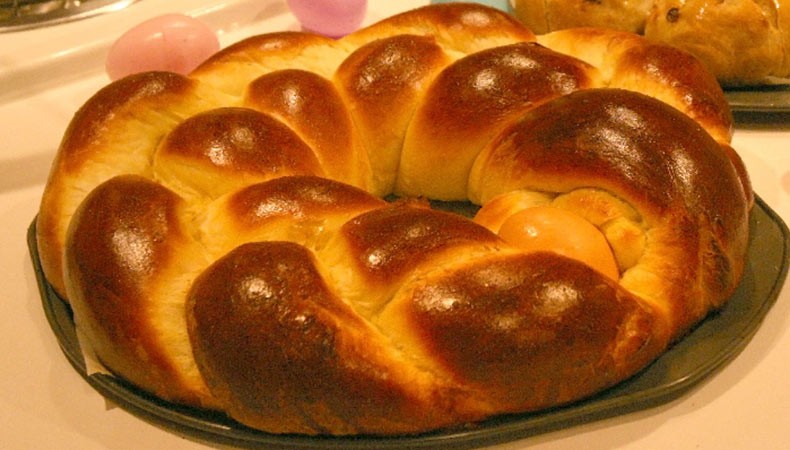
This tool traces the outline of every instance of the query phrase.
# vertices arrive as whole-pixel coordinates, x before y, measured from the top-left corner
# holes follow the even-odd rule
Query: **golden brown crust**
[[[390,321],[408,321],[406,328],[416,335],[412,339],[424,355],[462,384],[470,386],[496,409],[511,412],[537,409],[563,404],[615,384],[625,374],[641,368],[667,344],[655,335],[657,316],[638,300],[583,264],[551,252],[513,255],[476,261],[454,271],[411,285],[408,294],[395,299]],[[532,389],[523,389],[522,380],[537,380]]]
[[[336,64],[346,56],[346,52],[337,47],[334,40],[314,34],[299,32],[281,32],[254,36],[240,41],[221,50],[209,58],[191,73],[189,77],[210,85],[219,90],[235,96],[240,96],[247,85],[255,79],[268,73],[286,68],[307,70],[327,78],[331,76]],[[222,69],[230,63],[237,68],[231,74]],[[322,58],[316,58],[316,50]]]
[[[184,317],[177,314],[182,311],[185,298],[180,278],[202,269],[208,263],[182,222],[183,200],[165,188],[139,176],[126,175],[113,178],[92,191],[79,208],[72,223],[65,255],[67,295],[76,316],[75,323],[94,352],[108,369],[146,390],[167,400],[207,407],[216,407],[216,402],[206,387],[193,359]]]
[[[539,37],[539,42],[562,53],[582,59],[601,70],[605,87],[628,89],[655,97],[675,107],[696,120],[712,135],[721,142],[729,142],[732,135],[732,119],[729,107],[716,80],[699,61],[684,52],[666,45],[653,43],[633,34],[593,28],[578,28],[553,32]]]
[[[400,175],[395,189],[397,193],[408,196],[422,195],[441,200],[466,200],[466,183],[471,165],[482,147],[506,124],[528,110],[547,101],[574,91],[599,85],[594,69],[581,61],[572,59],[533,43],[519,43],[476,52],[446,67],[425,92],[425,98],[416,112],[403,146]],[[424,148],[433,148],[431,153],[424,152]]]
[[[438,72],[450,62],[450,58],[431,36],[397,35],[376,40],[364,45],[350,55],[338,68],[335,78],[344,97],[353,113],[355,125],[369,152],[374,176],[374,193],[385,194],[393,191],[397,174],[403,139],[417,104],[421,101],[424,89]],[[385,116],[389,120],[380,120]]]
[[[366,187],[370,186],[370,169],[367,156],[361,154],[364,150],[355,131],[350,113],[333,83],[315,73],[296,69],[288,69],[274,72],[261,76],[250,83],[245,94],[245,106],[267,113],[285,123],[293,124],[294,131],[308,144],[321,166],[326,168],[328,178],[343,180],[355,186]]]
[[[449,407],[453,398],[441,390],[457,390],[408,364],[382,335],[332,292],[317,268],[313,255],[303,247],[286,241],[243,244],[211,266],[194,284],[187,309],[195,351],[209,383],[223,405],[236,417],[246,423],[275,433],[338,434],[373,434],[412,433],[479,417],[470,415],[465,417]],[[269,345],[250,345],[265,341]]]
[[[526,28],[511,16],[493,8],[481,7],[477,5],[460,5],[450,4],[431,8],[419,8],[384,19],[373,26],[362,29],[344,38],[345,42],[355,44],[366,43],[380,38],[400,34],[410,34],[435,37],[445,49],[464,54],[473,53],[487,48],[491,48],[518,42],[527,42],[534,41],[535,35],[530,29]]]
[[[150,72],[114,82],[86,103],[67,130],[42,200],[37,236],[46,276],[74,308],[76,323],[102,363],[119,376],[156,395],[175,402],[221,410],[242,423],[273,433],[394,435],[459,426],[495,415],[555,406],[587,397],[636,373],[712,309],[721,306],[740,280],[748,236],[748,211],[753,199],[744,166],[730,145],[731,117],[716,81],[685,55],[630,34],[590,29],[536,36],[509,16],[478,4],[429,6],[394,17],[337,41],[306,33],[280,33],[250,38],[220,52],[188,76]],[[494,234],[508,218],[535,204],[575,214],[610,248],[614,259],[610,276],[551,250],[527,253]],[[429,208],[435,199],[474,201],[484,206],[478,221]],[[380,199],[391,194],[408,194],[419,199]]]
[[[287,219],[293,221],[316,220],[320,217],[336,214],[346,215],[382,207],[387,203],[360,189],[354,188],[344,183],[334,182],[317,177],[303,176],[277,177],[268,183],[254,184],[233,193],[229,198],[226,214],[235,219],[240,229],[254,230],[267,221],[279,219]]]
[[[299,243],[313,250],[323,248],[345,223],[357,215],[368,211],[386,206],[386,202],[362,190],[343,183],[312,176],[285,176],[263,183],[253,184],[228,194],[209,204],[199,218],[201,239],[211,255],[220,256],[245,242],[284,240]]]
[[[172,130],[159,145],[154,157],[154,174],[165,185],[181,185],[179,190],[215,198],[223,193],[252,183],[281,176],[298,174],[311,175],[324,175],[324,171],[313,150],[286,125],[266,115],[251,109],[234,107],[216,109],[190,117]],[[279,149],[273,153],[272,148]]]
[[[668,310],[674,334],[679,333],[729,296],[740,278],[746,247],[745,234],[750,200],[743,193],[740,176],[720,145],[696,123],[670,106],[642,95],[622,90],[585,90],[570,94],[533,110],[493,140],[476,161],[470,180],[470,199],[483,204],[500,194],[520,189],[555,192],[567,192],[590,187],[612,192],[635,208],[650,228],[648,248],[642,256],[643,265],[637,265],[623,275],[623,283],[650,301],[663,305]],[[716,261],[729,261],[725,267],[699,267],[700,273],[688,268],[697,265],[700,251],[713,256]],[[651,284],[640,275],[643,271],[675,283],[650,289],[663,300],[641,290]],[[705,294],[698,297],[687,295],[688,290],[702,289]],[[720,229],[719,223],[737,225]],[[678,260],[688,264],[678,268]]]
[[[358,216],[346,223],[340,231],[342,237],[348,244],[353,255],[353,264],[362,277],[373,279],[377,283],[391,285],[396,279],[402,279],[405,272],[411,271],[436,253],[463,243],[474,243],[480,245],[492,245],[498,242],[498,238],[488,230],[469,221],[455,214],[427,209],[411,207],[407,205],[402,207],[383,208]]]
[[[61,256],[64,250],[64,239],[71,214],[87,192],[113,176],[127,173],[150,174],[149,164],[157,143],[181,120],[209,108],[208,104],[217,104],[212,91],[206,91],[193,81],[177,74],[160,72],[152,72],[132,76],[111,84],[96,93],[75,115],[64,135],[57,155],[53,163],[47,189],[43,196],[38,220],[39,236],[38,242],[42,262],[50,281],[59,293],[64,294]],[[118,152],[116,142],[123,142],[123,151]]]
[[[759,84],[767,81],[769,77],[790,77],[790,13],[782,1],[765,1],[745,0],[721,2],[713,2],[706,0],[694,0],[686,2],[657,0],[647,20],[645,34],[648,38],[666,43],[685,50],[702,60],[723,83],[729,85]]]
[[[646,19],[653,5],[653,0],[510,0],[514,13],[521,21],[536,33],[541,34],[556,30],[580,27],[589,27],[606,28],[630,32],[639,33],[644,30]]]
[[[559,30],[586,27],[603,28],[642,34],[650,40],[681,49],[699,59],[723,85],[730,86],[761,84],[770,82],[770,77],[790,77],[790,13],[781,1],[742,0],[719,1],[703,0],[643,0],[635,2],[616,0],[593,1],[585,0],[512,0],[515,14],[522,22],[539,34],[544,34]]]

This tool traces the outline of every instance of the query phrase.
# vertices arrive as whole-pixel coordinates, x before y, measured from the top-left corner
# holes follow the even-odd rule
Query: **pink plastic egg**
[[[364,20],[367,9],[367,0],[287,0],[288,5],[305,30],[332,37],[340,37],[357,30]]]
[[[209,56],[219,50],[219,41],[215,33],[203,22],[182,14],[166,14],[143,22],[124,33],[110,48],[106,61],[106,70],[109,76],[113,80],[135,73],[154,70],[160,70],[186,74],[195,68]]]

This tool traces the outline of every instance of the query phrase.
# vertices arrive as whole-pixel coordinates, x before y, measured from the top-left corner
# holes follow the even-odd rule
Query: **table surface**
[[[0,350],[6,358],[0,369],[0,423],[5,423],[0,449],[184,449],[223,448],[168,432],[106,402],[70,367],[45,319],[24,236],[35,214],[54,152],[71,114],[107,79],[101,67],[109,39],[143,19],[176,10],[200,16],[218,29],[223,46],[252,33],[299,28],[282,1],[146,0],[123,12],[90,20],[93,30],[105,30],[106,39],[71,52],[53,54],[41,60],[21,56],[58,43],[72,49],[79,48],[76,37],[85,25],[67,24],[43,34],[50,43],[36,42],[38,34],[0,34],[0,124],[0,223],[4,231],[0,236],[0,277],[3,286],[0,319]],[[785,449],[790,448],[790,427],[786,424],[790,406],[790,293],[786,286],[750,343],[734,360],[680,398],[659,406],[491,447],[502,450],[529,449]],[[756,193],[786,221],[790,221],[790,114],[737,114],[734,141],[750,172]],[[370,1],[367,23],[428,2],[421,1]],[[14,53],[7,51],[11,44],[32,49]],[[22,43],[20,36],[32,38]]]

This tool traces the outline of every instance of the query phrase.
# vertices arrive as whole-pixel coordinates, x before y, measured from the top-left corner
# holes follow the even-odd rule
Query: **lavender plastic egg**
[[[294,15],[299,21],[305,30],[332,37],[340,37],[348,34],[358,29],[364,20],[367,9],[367,0],[288,0],[287,3]]]

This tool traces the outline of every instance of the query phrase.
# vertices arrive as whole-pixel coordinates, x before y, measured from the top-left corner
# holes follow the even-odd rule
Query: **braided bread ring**
[[[730,145],[731,119],[720,89],[708,73],[685,55],[634,36],[596,29],[536,36],[505,14],[479,5],[453,4],[426,7],[398,15],[339,40],[293,31],[252,37],[222,50],[188,76],[159,72],[133,75],[104,87],[77,112],[64,136],[43,197],[37,224],[41,261],[49,282],[73,306],[75,323],[102,363],[113,373],[168,401],[224,411],[244,424],[274,433],[394,435],[456,426],[499,414],[536,410],[580,400],[635,374],[730,296],[743,274],[752,194],[743,165]],[[573,212],[600,230],[612,250],[620,276],[616,281],[575,259],[550,251],[524,252],[494,233],[511,216],[536,204]],[[471,202],[481,207],[474,222],[419,200],[384,201],[390,196]]]

